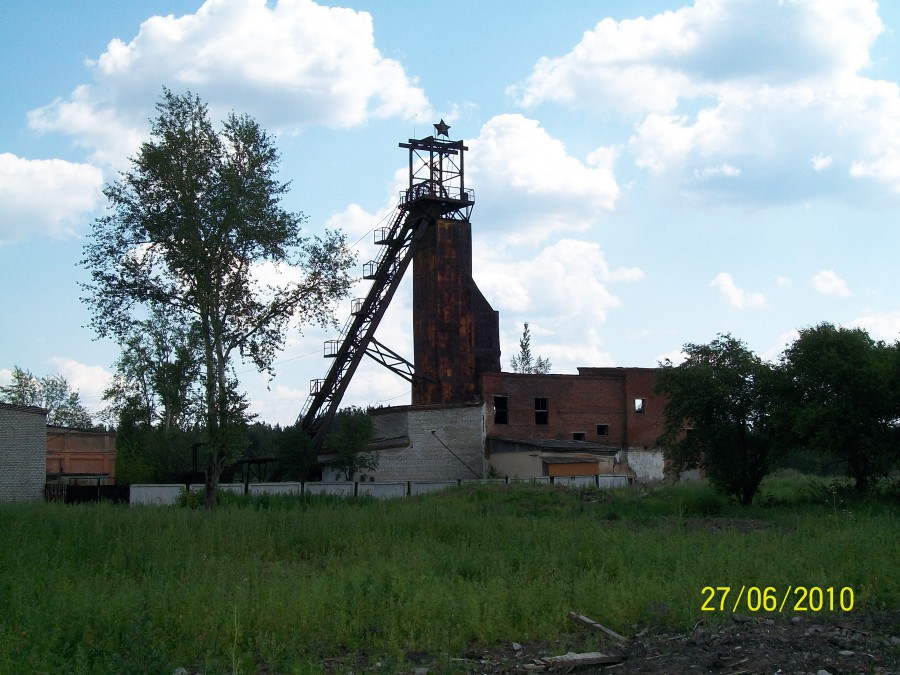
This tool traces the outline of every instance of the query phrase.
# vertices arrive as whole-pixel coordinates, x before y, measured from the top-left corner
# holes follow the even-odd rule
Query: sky
[[[667,358],[679,363],[682,347],[731,333],[764,359],[776,360],[800,329],[824,322],[867,329],[873,338],[894,342],[900,335],[900,227],[900,4],[865,0],[568,0],[564,4],[533,0],[349,0],[339,5],[296,0],[0,0],[0,385],[17,365],[39,375],[64,374],[96,413],[120,351],[113,342],[95,338],[79,284],[88,280],[80,261],[93,221],[104,214],[103,186],[115,180],[145,139],[163,88],[199,95],[218,122],[230,112],[248,113],[274,136],[281,155],[280,178],[292,184],[282,206],[306,215],[306,234],[343,229],[362,263],[377,257],[372,231],[391,215],[404,184],[407,155],[398,143],[431,135],[439,118],[451,125],[450,138],[467,142],[466,185],[474,189],[472,275],[500,317],[502,363],[506,371],[528,321],[534,354],[550,359],[553,373],[576,373],[579,366],[653,366]],[[242,363],[235,368],[261,422],[292,424],[307,398],[310,380],[326,375],[323,342],[339,335],[316,327],[293,326],[276,360],[274,380]],[[343,401],[348,404],[401,405],[409,402],[409,384],[370,360],[364,360]],[[378,340],[412,360],[411,286],[405,279],[377,333]],[[342,325],[351,310],[348,298],[336,318]],[[364,297],[369,283],[359,279],[353,296]]]

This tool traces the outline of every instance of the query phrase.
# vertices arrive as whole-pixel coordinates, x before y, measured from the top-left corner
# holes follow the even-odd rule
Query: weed
[[[568,611],[581,612],[622,633],[637,623],[661,623],[680,629],[696,623],[703,586],[853,586],[858,610],[900,606],[900,582],[896,574],[897,506],[887,498],[855,503],[839,484],[834,491],[803,492],[801,478],[788,476],[799,496],[780,483],[772,486],[773,505],[744,508],[720,499],[703,483],[601,492],[568,490],[527,484],[463,487],[449,492],[393,501],[343,500],[331,497],[232,497],[215,509],[118,508],[108,505],[0,504],[0,540],[17,542],[0,550],[0,672],[171,672],[178,666],[193,672],[313,672],[344,658],[349,672],[363,655],[386,671],[402,672],[407,649],[452,660],[473,646],[532,641],[551,643],[566,636]]]

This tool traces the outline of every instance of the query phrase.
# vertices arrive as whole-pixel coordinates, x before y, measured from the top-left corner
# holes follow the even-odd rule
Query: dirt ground
[[[717,627],[707,627],[701,622],[691,631],[679,634],[651,628],[641,630],[623,647],[610,640],[604,654],[621,658],[617,664],[575,666],[545,664],[543,658],[566,654],[570,645],[512,645],[503,651],[467,654],[465,658],[457,659],[451,671],[473,673],[609,673],[711,673],[733,675],[764,673],[783,675],[793,674],[832,675],[860,673],[900,674],[900,610],[840,619],[833,621],[814,616],[776,620],[768,618],[733,616],[731,621]],[[410,672],[422,675],[446,672],[445,667],[424,663]]]

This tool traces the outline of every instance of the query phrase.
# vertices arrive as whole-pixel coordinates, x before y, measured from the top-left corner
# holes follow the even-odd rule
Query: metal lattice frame
[[[374,339],[374,333],[414,255],[416,244],[422,233],[439,218],[468,220],[474,202],[471,191],[464,187],[463,154],[467,148],[459,141],[444,141],[430,137],[423,139],[412,139],[399,146],[409,149],[409,188],[402,194],[389,227],[376,230],[375,243],[383,247],[377,260],[365,263],[363,277],[373,281],[367,297],[354,300],[351,316],[343,327],[339,340],[325,342],[325,356],[334,359],[326,377],[310,382],[310,394],[300,415],[301,426],[314,436],[314,451],[321,450],[328,429],[352,376],[365,354],[411,382],[416,376],[410,362]]]

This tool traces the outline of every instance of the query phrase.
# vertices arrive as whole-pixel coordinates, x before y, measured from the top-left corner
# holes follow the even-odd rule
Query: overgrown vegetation
[[[208,451],[200,427],[185,430],[177,427],[170,429],[160,426],[150,426],[138,423],[127,423],[117,429],[116,443],[117,447],[116,479],[119,484],[150,483],[199,483],[204,481],[203,471]],[[278,460],[266,466],[263,477],[255,476],[261,480],[308,481],[321,479],[316,456],[312,451],[311,438],[298,424],[287,427],[256,422],[248,426],[239,438],[240,459],[260,458]],[[195,474],[195,454],[197,470]]]
[[[856,613],[900,606],[900,578],[896,575],[897,486],[860,499],[846,484],[791,475],[764,480],[758,505],[741,508],[702,484],[616,491],[583,492],[532,485],[470,486],[424,497],[385,501],[298,497],[225,498],[215,510],[46,504],[0,504],[0,540],[17,542],[0,550],[0,672],[137,673],[173,672],[178,667],[207,673],[306,672],[356,670],[360,659],[374,672],[405,672],[410,651],[427,654],[433,672],[454,672],[453,659],[470,649],[519,642],[553,643],[574,631],[566,613],[577,610],[628,636],[649,624],[689,629],[701,614],[710,622],[729,620],[730,612],[700,613],[704,585],[852,587]]]
[[[361,472],[372,471],[377,468],[379,458],[377,452],[366,450],[374,435],[374,425],[366,411],[357,406],[348,406],[339,411],[335,416],[326,439],[326,450],[334,453],[334,457],[329,464],[347,481],[355,480]]]
[[[660,373],[658,389],[670,397],[665,412],[665,429],[659,440],[674,470],[702,468],[722,494],[737,498],[744,506],[752,503],[762,479],[776,466],[809,468],[823,473],[842,472],[852,477],[856,491],[864,493],[871,484],[900,466],[900,343],[889,344],[874,340],[862,329],[841,328],[826,323],[802,330],[777,363],[766,363],[750,351],[743,342],[729,335],[721,335],[708,344],[685,344],[685,361],[676,367],[667,360]]]

